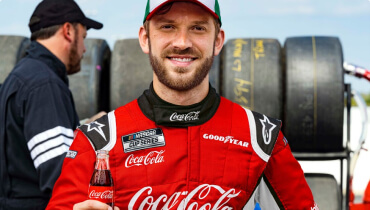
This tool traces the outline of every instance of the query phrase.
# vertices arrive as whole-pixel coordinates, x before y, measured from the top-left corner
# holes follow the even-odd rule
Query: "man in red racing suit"
[[[111,171],[115,186],[115,205],[122,209],[252,209],[256,201],[263,209],[316,209],[312,195],[299,164],[292,155],[288,144],[280,130],[280,121],[265,116],[246,109],[216,94],[212,87],[208,95],[198,106],[187,107],[172,105],[160,100],[151,87],[138,99],[112,112],[95,122],[80,127],[64,163],[61,176],[56,183],[48,209],[72,209],[73,204],[86,200],[90,178],[94,169],[95,151],[100,149],[109,150]]]
[[[297,210],[318,210],[299,164],[292,155],[288,144],[280,130],[280,121],[246,109],[218,95],[209,84],[208,72],[212,64],[212,56],[219,54],[224,42],[224,31],[219,28],[221,21],[217,0],[180,1],[172,0],[148,0],[146,21],[139,31],[139,41],[144,52],[149,54],[154,73],[152,85],[137,99],[90,124],[80,126],[64,161],[61,175],[56,183],[48,209],[95,209],[101,202],[88,200],[88,189],[90,178],[93,172],[97,150],[108,150],[110,157],[110,169],[114,182],[115,192],[114,197],[115,205],[121,209],[160,210],[253,209],[257,201],[264,210],[282,209]]]

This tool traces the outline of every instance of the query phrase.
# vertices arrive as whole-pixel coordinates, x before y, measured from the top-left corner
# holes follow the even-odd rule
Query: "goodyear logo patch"
[[[151,129],[131,134],[124,136],[121,137],[123,146],[124,148],[124,152],[126,153],[135,152],[133,151],[148,149],[163,146],[165,146],[165,141],[162,129],[158,128],[154,128],[156,129]]]

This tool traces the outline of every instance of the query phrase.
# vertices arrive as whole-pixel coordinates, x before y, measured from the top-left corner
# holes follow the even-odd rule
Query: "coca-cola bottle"
[[[110,170],[109,163],[109,156],[108,151],[104,150],[98,150],[96,158],[95,169],[91,178],[89,187],[88,194],[89,199],[97,200],[101,202],[105,203],[109,205],[113,208],[114,206],[114,186],[113,181]]]

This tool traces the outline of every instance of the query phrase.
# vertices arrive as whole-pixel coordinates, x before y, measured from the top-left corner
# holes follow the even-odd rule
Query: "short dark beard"
[[[75,29],[75,37],[76,37],[72,44],[69,54],[69,62],[67,68],[67,74],[70,75],[74,74],[80,71],[81,69],[81,62],[82,58],[79,57],[78,54],[77,50],[78,46],[77,40],[78,38],[78,27],[74,27]]]
[[[175,81],[168,77],[168,74],[164,65],[163,66],[157,57],[153,56],[151,48],[150,39],[148,40],[149,48],[149,52],[150,62],[153,70],[157,77],[160,82],[171,89],[178,91],[188,91],[201,84],[211,69],[214,58],[214,53],[215,47],[213,47],[213,51],[211,56],[206,58],[204,62],[197,68],[194,76],[188,81],[182,80]],[[181,55],[182,54],[188,54],[188,53],[197,55],[198,58],[202,58],[201,53],[189,48],[181,51],[173,49],[165,51],[161,54],[161,58],[165,58],[169,51],[175,54]],[[176,71],[181,74],[187,71],[186,68],[177,67]]]

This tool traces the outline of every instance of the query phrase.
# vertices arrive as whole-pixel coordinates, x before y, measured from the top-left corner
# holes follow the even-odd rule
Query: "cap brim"
[[[94,29],[101,29],[103,26],[103,24],[101,23],[88,18],[86,18],[83,20],[79,22],[84,25],[84,27],[85,25],[87,29],[93,28]]]
[[[146,20],[148,20],[152,18],[159,9],[166,5],[170,3],[176,2],[180,2],[184,0],[169,0],[165,2],[164,2],[156,7],[153,11],[149,13],[145,19]],[[207,11],[213,16],[217,19],[219,19],[219,16],[213,11],[212,10],[202,3],[196,0],[190,0],[188,1],[197,4]]]

